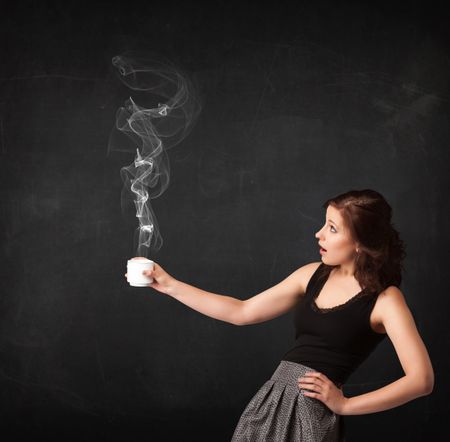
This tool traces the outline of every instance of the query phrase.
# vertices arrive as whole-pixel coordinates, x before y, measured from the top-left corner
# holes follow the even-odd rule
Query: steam
[[[131,194],[134,200],[139,225],[136,230],[137,242],[137,256],[146,256],[149,248],[160,249],[163,242],[154,213],[150,204],[150,200],[159,196],[165,191],[169,184],[170,167],[166,151],[180,142],[187,136],[200,112],[201,108],[193,85],[185,75],[169,61],[141,53],[127,53],[113,57],[112,61],[122,82],[132,90],[144,94],[146,99],[159,97],[162,102],[147,108],[137,104],[131,96],[117,112],[115,129],[111,135],[108,150],[130,151],[124,139],[118,140],[118,133],[124,134],[134,142],[135,159],[130,165],[122,167],[120,172],[124,185],[121,198],[122,210]]]

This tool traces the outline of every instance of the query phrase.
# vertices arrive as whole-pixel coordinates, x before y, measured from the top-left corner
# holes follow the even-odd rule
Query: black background
[[[382,193],[394,209],[394,222],[408,248],[402,288],[434,365],[436,381],[434,393],[381,413],[345,417],[348,441],[444,440],[448,412],[448,347],[446,266],[448,236],[449,84],[448,18],[439,4],[410,2],[405,7],[385,2],[369,6],[359,2],[293,2],[268,6],[255,2],[36,2],[2,3],[0,83],[1,239],[0,425],[10,440],[40,435],[61,440],[229,441],[242,410],[261,385],[268,379],[294,340],[291,314],[264,323],[241,328],[204,316],[153,290],[128,287],[124,277],[127,259],[133,255],[134,216],[120,212],[120,168],[134,160],[131,153],[106,151],[116,111],[131,94],[114,73],[110,58],[129,49],[157,51],[184,69],[197,86],[203,109],[190,135],[170,151],[170,186],[153,204],[164,245],[149,255],[174,277],[208,291],[246,299],[277,283],[303,264],[321,260],[314,235],[324,223],[324,200],[351,189],[372,188]],[[391,342],[387,338],[352,376],[343,390],[348,397],[380,388],[404,375]]]

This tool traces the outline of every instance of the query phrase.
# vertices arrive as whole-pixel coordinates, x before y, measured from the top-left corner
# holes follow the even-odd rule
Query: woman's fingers
[[[159,275],[160,271],[160,266],[155,262],[153,262],[153,268],[144,270],[143,273],[144,275],[149,276],[157,276],[157,270]]]

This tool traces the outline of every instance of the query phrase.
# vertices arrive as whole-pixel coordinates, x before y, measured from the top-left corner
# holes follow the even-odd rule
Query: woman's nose
[[[316,238],[319,239],[323,236],[321,232],[322,232],[322,229],[320,229],[315,235]]]

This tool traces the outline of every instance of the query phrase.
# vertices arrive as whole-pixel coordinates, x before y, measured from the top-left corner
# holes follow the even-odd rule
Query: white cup
[[[135,257],[127,261],[127,280],[131,286],[140,287],[144,287],[148,285],[153,282],[153,278],[145,275],[143,273],[144,270],[150,270],[154,269],[154,262],[144,257]]]

